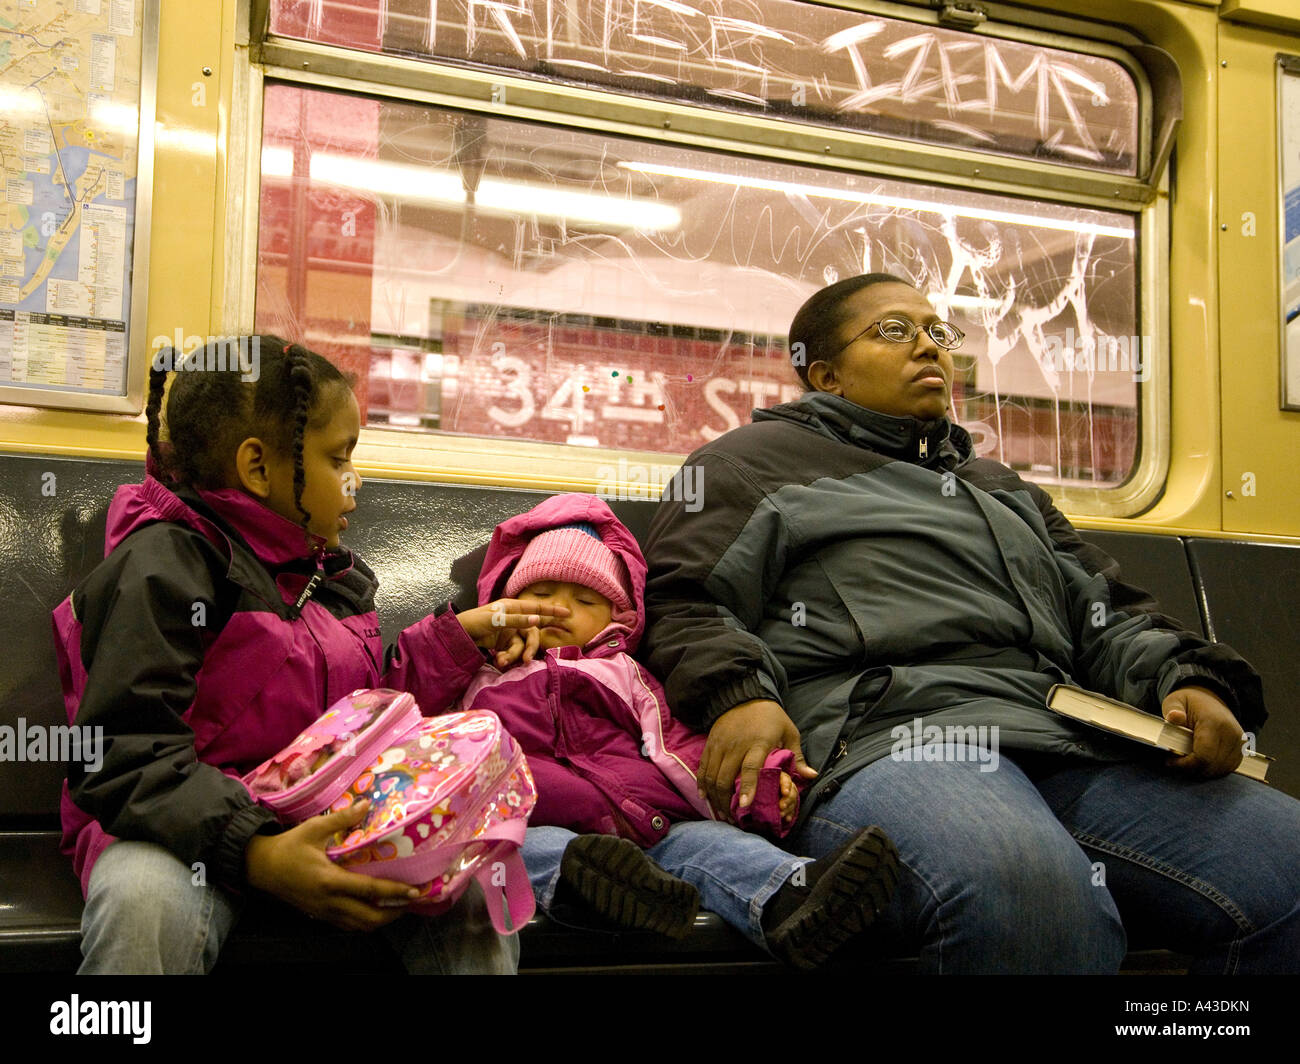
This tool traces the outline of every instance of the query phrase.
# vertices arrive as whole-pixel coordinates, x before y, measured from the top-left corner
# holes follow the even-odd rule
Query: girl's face
[[[311,515],[307,530],[325,541],[329,548],[339,547],[341,535],[348,525],[346,514],[356,509],[355,495],[362,482],[350,460],[359,436],[360,422],[359,406],[350,388],[335,383],[322,397],[330,416],[325,423],[308,424],[303,439],[304,486],[301,498],[302,507]],[[268,454],[267,459],[270,491],[263,500],[274,511],[296,523],[303,519],[294,502],[294,464],[292,455]]]
[[[543,618],[549,623],[540,629],[540,645],[542,649],[566,646],[585,646],[611,623],[611,603],[596,591],[583,585],[551,580],[537,581],[518,593],[517,599],[531,599],[567,606],[570,614],[563,618]]]

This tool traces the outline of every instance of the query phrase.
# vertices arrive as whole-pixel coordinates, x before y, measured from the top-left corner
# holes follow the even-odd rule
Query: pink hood
[[[477,584],[480,605],[484,605],[501,596],[510,575],[531,539],[538,534],[572,523],[585,522],[596,528],[605,544],[623,561],[629,577],[632,595],[632,610],[614,612],[609,627],[595,637],[587,647],[605,639],[606,645],[592,649],[590,653],[635,651],[644,628],[644,594],[647,566],[637,541],[603,501],[594,495],[571,493],[552,497],[525,513],[502,522],[494,531]],[[609,635],[616,632],[623,637],[616,648],[609,646]]]

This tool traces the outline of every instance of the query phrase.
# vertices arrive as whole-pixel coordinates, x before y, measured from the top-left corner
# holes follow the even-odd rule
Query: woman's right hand
[[[346,871],[330,860],[325,851],[334,833],[353,827],[362,820],[369,808],[368,799],[340,812],[315,817],[279,835],[254,835],[245,851],[246,880],[250,886],[272,894],[310,916],[345,930],[372,931],[404,915],[411,900],[419,896],[418,891],[407,884]]]
[[[819,774],[805,763],[802,753],[799,732],[779,703],[769,700],[755,700],[738,705],[719,717],[710,730],[701,758],[697,779],[700,786],[700,796],[707,799],[718,818],[731,821],[730,804],[738,776],[741,789],[740,804],[743,808],[752,802],[760,770],[770,752],[775,749],[790,749],[795,757],[793,771],[806,779],[813,779]]]
[[[569,616],[570,610],[566,606],[531,600],[502,599],[455,615],[470,638],[480,647],[493,652],[498,669],[519,660],[531,661],[539,646],[539,628],[542,616],[563,618]]]

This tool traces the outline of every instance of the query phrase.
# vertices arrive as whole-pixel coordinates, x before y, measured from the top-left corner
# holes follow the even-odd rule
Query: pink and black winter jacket
[[[631,657],[642,634],[646,563],[634,538],[600,498],[571,494],[552,497],[527,513],[503,522],[494,532],[477,585],[480,605],[498,599],[529,541],[539,533],[581,521],[594,526],[605,544],[623,561],[630,579],[633,608],[613,615],[610,625],[585,646],[553,648],[534,660],[501,671],[489,663],[449,610],[419,632],[423,652],[413,649],[406,677],[425,714],[472,708],[494,711],[524,750],[537,785],[538,799],[529,824],[562,826],[578,832],[617,834],[648,847],[663,838],[676,821],[712,818],[707,801],[698,797],[696,773],[706,739],[671,717],[661,684]],[[780,772],[793,758],[786,750],[768,759],[754,804],[741,814],[741,825],[784,834],[777,805]]]
[[[96,773],[71,764],[61,803],[64,852],[71,855],[85,891],[95,859],[116,837],[160,843],[186,864],[202,861],[209,881],[236,887],[244,881],[244,849],[254,833],[277,830],[272,813],[256,805],[238,778],[283,748],[337,700],[355,689],[382,686],[405,689],[408,643],[423,651],[429,617],[404,632],[387,671],[373,601],[378,581],[364,563],[346,550],[309,551],[301,528],[238,490],[176,494],[148,475],[142,484],[119,487],[108,513],[105,559],[52,614],[66,710],[71,722],[104,729],[104,759]]]

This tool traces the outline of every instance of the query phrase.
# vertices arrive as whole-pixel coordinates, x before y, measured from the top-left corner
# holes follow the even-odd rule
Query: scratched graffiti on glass
[[[364,5],[352,0],[276,0],[271,27],[276,34],[424,58],[449,60],[634,93],[869,130],[880,134],[1130,174],[1135,173],[1139,103],[1131,76],[1112,59],[789,0],[711,0],[696,4],[673,0],[434,0]]]
[[[801,394],[784,346],[793,311],[818,287],[862,271],[886,270],[909,278],[929,294],[940,314],[967,332],[954,385],[954,415],[974,434],[979,449],[1042,481],[1102,485],[1122,482],[1134,464],[1137,390],[1151,370],[1151,338],[1138,335],[1135,215],[786,164],[287,85],[268,85],[265,96],[258,327],[335,337],[356,329],[365,309],[341,311],[343,285],[363,285],[369,316],[369,423],[682,455],[749,419],[751,409],[789,400]],[[295,291],[321,293],[309,315]]]

